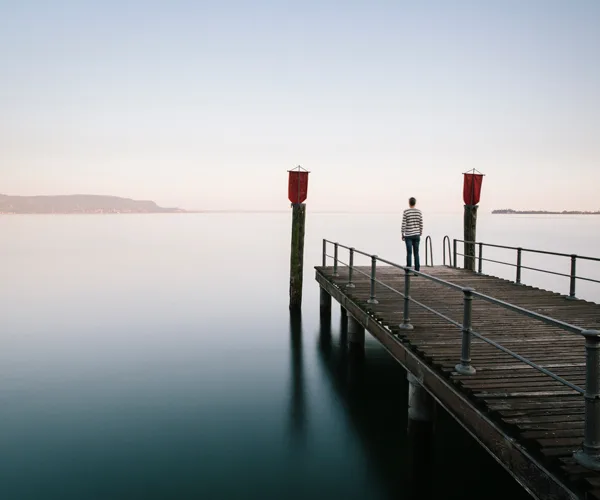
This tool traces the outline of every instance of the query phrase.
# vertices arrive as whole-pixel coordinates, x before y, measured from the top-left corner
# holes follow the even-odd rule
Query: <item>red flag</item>
[[[290,202],[295,204],[302,203],[307,199],[308,177],[309,172],[307,171],[291,170],[293,171],[289,171],[289,178],[288,195]]]
[[[483,174],[468,173],[464,173],[463,198],[465,205],[477,205],[480,200],[481,188],[482,186]]]

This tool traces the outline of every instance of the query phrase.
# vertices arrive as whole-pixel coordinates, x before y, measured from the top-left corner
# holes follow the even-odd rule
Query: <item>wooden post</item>
[[[364,347],[365,339],[365,330],[361,324],[352,316],[350,315],[348,325],[348,338],[349,342],[354,344],[358,344]]]
[[[478,205],[464,205],[464,212],[464,268],[468,270],[475,271],[475,249],[476,233],[477,213]],[[472,243],[466,243],[468,242],[474,242]]]
[[[294,203],[292,206],[292,227],[291,248],[290,271],[290,287],[289,291],[290,299],[289,305],[290,309],[297,309],[301,307],[302,299],[303,273],[304,240],[305,234],[305,228],[306,206],[304,203]]]

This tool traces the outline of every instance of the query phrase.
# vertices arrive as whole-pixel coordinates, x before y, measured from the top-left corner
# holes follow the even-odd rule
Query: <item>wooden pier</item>
[[[595,401],[586,401],[581,392],[586,386],[586,337],[523,313],[518,308],[586,330],[600,330],[600,305],[582,300],[572,300],[559,294],[462,269],[444,266],[421,267],[421,275],[409,275],[408,301],[405,270],[375,261],[371,267],[316,266],[316,279],[321,288],[323,308],[329,297],[335,299],[351,317],[383,344],[393,357],[411,373],[440,406],[444,408],[537,499],[600,499],[600,472],[581,466],[573,454],[583,447],[586,416]],[[476,293],[469,304],[472,331],[477,335],[470,337],[470,352],[465,353],[463,340],[466,329],[456,328],[465,322],[465,298],[461,290],[473,289]],[[576,390],[518,359],[515,354],[563,379],[580,390]],[[458,372],[456,367],[469,358],[475,373],[467,375]],[[481,295],[492,297],[504,305],[484,300]],[[461,460],[449,450],[447,460]],[[497,346],[478,338],[479,333]],[[376,264],[376,279],[371,277]],[[512,352],[502,351],[497,344]]]

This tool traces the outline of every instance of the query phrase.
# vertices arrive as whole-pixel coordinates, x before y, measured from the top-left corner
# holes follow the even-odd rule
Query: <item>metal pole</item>
[[[338,276],[338,242],[334,243],[334,261],[333,272],[333,276],[336,277]]]
[[[323,239],[322,252],[322,266],[325,267],[326,267],[327,259],[327,240],[325,239]]]
[[[410,293],[410,268],[404,268],[405,272],[404,293],[404,299],[403,322],[398,326],[402,329],[411,330],[415,327],[410,323],[409,315]]]
[[[449,256],[448,254],[449,259],[451,259],[450,250],[450,240],[448,236],[446,235],[443,240],[443,264],[445,267],[446,263],[446,252],[447,248],[448,250]],[[450,263],[450,267],[452,265],[451,261]],[[446,246],[446,242],[447,240],[447,244]]]
[[[581,333],[585,336],[586,362],[585,409],[584,440],[581,450],[574,453],[575,460],[581,465],[589,469],[600,471],[600,331],[592,330],[586,330]]]
[[[472,375],[476,373],[475,369],[471,364],[471,358],[470,354],[471,344],[472,316],[472,294],[474,290],[471,288],[463,288],[464,300],[464,309],[462,335],[462,343],[460,364],[455,365],[455,370],[459,373],[465,375]]]
[[[457,266],[457,241],[455,238],[453,241],[453,264],[456,269]]]
[[[479,243],[478,262],[478,273],[481,274],[482,274],[482,264],[483,262],[482,258],[482,254],[483,244],[481,243]]]
[[[370,293],[370,297],[367,302],[370,304],[377,304],[379,303],[376,298],[375,293],[376,267],[377,255],[371,255],[371,274]]]
[[[349,278],[348,282],[346,286],[348,288],[355,288],[355,286],[352,281],[353,277],[354,257],[354,248],[350,248],[349,253]]]
[[[516,282],[517,284],[521,284],[521,277],[522,257],[522,248],[518,248],[517,251],[517,255]]]
[[[570,283],[570,287],[569,298],[574,299],[576,298],[576,262],[577,256],[575,255],[571,255],[571,262]]]

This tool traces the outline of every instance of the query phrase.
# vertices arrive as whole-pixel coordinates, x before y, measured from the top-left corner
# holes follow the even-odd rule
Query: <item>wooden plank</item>
[[[354,275],[355,289],[345,288],[348,277],[347,270],[340,269],[340,276],[333,279],[331,267],[317,268],[317,280],[324,286],[333,286],[328,290],[342,305],[351,300],[356,314],[363,315],[366,329],[379,332],[376,336],[400,362],[407,361],[408,353],[420,360],[416,367],[427,366],[431,371],[430,391],[447,391],[449,386],[437,386],[436,377],[447,382],[466,397],[475,413],[483,411],[487,422],[498,425],[509,441],[515,440],[529,454],[518,470],[511,470],[525,484],[534,491],[545,492],[540,498],[561,498],[562,490],[570,498],[584,498],[593,488],[590,482],[581,490],[581,477],[600,477],[598,473],[586,470],[572,461],[572,453],[581,447],[584,425],[584,401],[579,393],[479,339],[472,339],[471,359],[478,372],[473,376],[462,376],[456,373],[455,366],[461,358],[461,330],[444,319],[412,303],[409,317],[414,330],[402,330],[398,327],[403,320],[403,300],[400,295],[380,285],[376,286],[377,305],[367,304],[370,294],[369,267],[363,266]],[[584,341],[581,336],[475,298],[473,302],[473,329],[582,388],[585,384],[585,358]],[[447,267],[430,267],[421,270],[462,287],[471,287],[482,293],[584,328],[600,328],[600,305],[585,301],[571,301],[559,294],[532,287],[516,285],[510,281]],[[411,277],[411,297],[461,324],[462,318],[462,293],[421,277]],[[390,266],[378,266],[378,279],[400,291],[404,290],[404,272]],[[503,451],[492,443],[488,448],[497,452],[496,458],[510,470],[513,466]],[[472,431],[480,441],[491,430],[483,424],[478,424]],[[530,477],[519,475],[530,465],[537,472]],[[453,415],[465,425],[464,417],[458,412]]]

